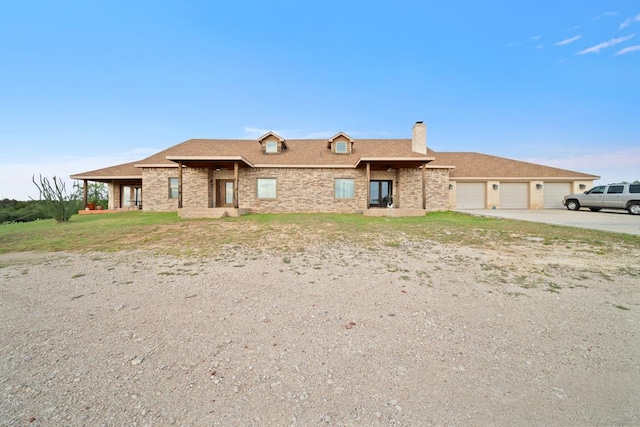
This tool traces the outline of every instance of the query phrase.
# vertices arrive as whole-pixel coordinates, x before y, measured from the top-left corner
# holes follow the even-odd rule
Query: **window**
[[[276,199],[276,178],[257,178],[257,197],[261,199]]]
[[[279,152],[278,151],[278,145],[277,141],[267,141],[265,144],[265,152],[270,154]]]
[[[631,184],[629,187],[629,192],[632,193],[640,193],[640,184]]]
[[[624,187],[625,186],[620,185],[618,186],[610,186],[607,191],[607,194],[619,194],[623,193]]]
[[[178,178],[169,178],[169,198],[178,198],[179,193],[178,182]]]
[[[348,179],[340,178],[342,179],[335,179],[335,199],[353,199],[355,196],[355,180],[350,178]]]
[[[347,153],[347,142],[336,142],[335,148],[335,152],[338,153]]]
[[[595,187],[588,191],[587,194],[603,194],[605,186],[597,186],[599,187]]]

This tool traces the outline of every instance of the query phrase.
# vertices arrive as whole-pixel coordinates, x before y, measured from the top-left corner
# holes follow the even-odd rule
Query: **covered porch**
[[[109,211],[114,211],[134,209],[142,209],[142,174],[140,169],[135,167],[136,161],[124,164],[110,167],[93,171],[86,172],[69,176],[72,178],[82,182],[82,207],[84,211],[92,211],[96,210]],[[107,185],[107,194],[98,194],[98,191],[92,191],[90,183],[98,183]],[[98,205],[99,198],[102,200],[107,199],[107,204],[105,205]],[[101,206],[101,210],[97,207]]]
[[[407,217],[424,216],[427,211],[426,193],[427,183],[426,165],[433,160],[432,156],[412,159],[400,158],[370,158],[362,158],[357,167],[364,166],[367,184],[367,207],[363,212],[363,216],[380,217]],[[419,182],[415,179],[418,175]]]

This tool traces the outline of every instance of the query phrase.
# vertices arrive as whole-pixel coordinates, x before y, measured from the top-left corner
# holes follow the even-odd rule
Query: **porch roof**
[[[107,182],[115,180],[142,180],[142,169],[135,167],[136,161],[122,164],[100,169],[71,175],[70,178],[80,180],[87,180],[99,182]]]

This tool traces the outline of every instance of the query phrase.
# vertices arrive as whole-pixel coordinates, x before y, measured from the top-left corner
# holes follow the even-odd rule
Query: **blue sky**
[[[270,129],[290,138],[330,136],[342,130],[356,138],[410,138],[412,124],[419,119],[428,125],[428,146],[437,151],[475,151],[600,175],[603,182],[640,179],[640,4],[637,0],[530,2],[496,1],[317,1],[224,2],[210,1],[18,1],[0,0],[0,198],[38,198],[31,175],[62,176],[136,160],[190,138],[254,138]]]

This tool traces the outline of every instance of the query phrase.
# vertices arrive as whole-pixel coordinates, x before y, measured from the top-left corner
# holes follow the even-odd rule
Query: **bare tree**
[[[77,213],[80,207],[79,193],[77,190],[70,193],[67,192],[65,183],[61,179],[54,176],[51,182],[48,178],[41,176],[40,174],[38,182],[33,175],[32,180],[38,189],[40,194],[39,198],[41,206],[45,213],[52,217],[59,223],[65,222],[69,220],[73,214]]]

